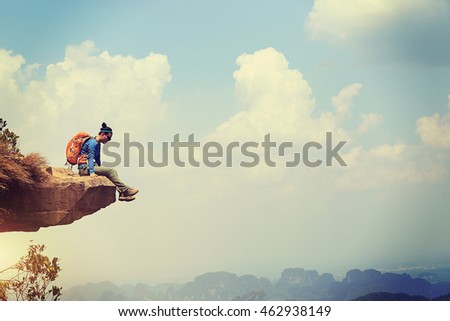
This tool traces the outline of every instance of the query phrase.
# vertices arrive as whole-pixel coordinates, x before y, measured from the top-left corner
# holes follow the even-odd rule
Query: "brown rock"
[[[84,216],[92,214],[116,201],[116,189],[113,183],[106,177],[80,177],[70,170],[63,168],[47,168],[48,177],[45,182],[23,187],[16,187],[0,195],[0,232],[15,231],[36,231],[43,227],[70,224]]]

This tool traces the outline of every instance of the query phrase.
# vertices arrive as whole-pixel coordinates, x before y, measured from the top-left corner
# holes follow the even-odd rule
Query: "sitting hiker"
[[[115,169],[101,166],[100,153],[101,147],[100,143],[104,144],[111,140],[112,136],[112,129],[103,123],[98,135],[90,138],[83,144],[78,162],[79,176],[105,176],[115,184],[117,189],[119,192],[119,201],[131,201],[135,199],[135,196],[139,191],[124,184],[120,179]]]

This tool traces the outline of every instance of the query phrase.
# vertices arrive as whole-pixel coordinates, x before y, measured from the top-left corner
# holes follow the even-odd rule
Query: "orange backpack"
[[[93,137],[87,133],[83,132],[78,132],[68,143],[66,149],[66,158],[68,163],[72,165],[76,165],[82,149],[83,144],[89,139]]]

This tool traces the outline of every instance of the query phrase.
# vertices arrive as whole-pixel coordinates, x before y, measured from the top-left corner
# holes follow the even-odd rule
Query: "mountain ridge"
[[[362,271],[358,269],[349,270],[342,281],[336,281],[333,275],[329,273],[320,274],[314,270],[307,270],[300,268],[288,268],[283,270],[279,279],[272,282],[263,276],[259,278],[250,274],[239,276],[234,273],[221,271],[204,273],[184,284],[168,284],[152,286],[141,283],[136,284],[135,286],[129,285],[118,286],[110,282],[100,282],[97,287],[92,283],[72,288],[63,293],[62,300],[105,300],[136,301],[155,300],[168,301],[172,300],[181,301],[202,301],[259,300],[281,301],[294,300],[321,301],[382,300],[450,300],[450,282],[442,282],[432,283],[422,278],[413,278],[407,274],[385,273],[372,269]]]

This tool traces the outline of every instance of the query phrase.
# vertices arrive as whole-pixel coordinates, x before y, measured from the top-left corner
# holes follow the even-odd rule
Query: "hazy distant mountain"
[[[444,282],[450,282],[450,264],[438,264],[434,266],[421,266],[403,267],[391,270],[390,272],[397,273],[405,273],[409,275],[414,278],[420,278],[425,279],[431,283]]]
[[[343,281],[336,281],[332,274],[326,273],[320,275],[316,270],[306,270],[299,268],[288,268],[283,271],[279,279],[273,282],[266,278],[258,278],[252,275],[239,276],[228,272],[214,272],[206,273],[183,285],[171,284],[165,284],[157,286],[151,286],[143,284],[118,286],[109,282],[94,284],[90,283],[83,286],[77,286],[63,292],[62,300],[132,300],[136,301],[151,300],[219,300],[223,301],[232,300],[308,300],[312,301],[331,300],[411,300],[431,299],[450,300],[450,282],[441,282],[433,283],[421,278],[412,278],[409,274],[383,273],[372,269],[363,271],[355,269],[348,271]]]
[[[102,282],[94,284],[92,282],[82,286],[77,286],[70,289],[64,292],[64,300],[85,301],[91,301],[98,300],[102,301],[115,300],[125,300],[126,298],[121,291],[120,287],[110,282]]]
[[[350,300],[364,295],[368,293],[375,292],[404,293],[410,295],[419,295],[431,298],[433,294],[431,283],[423,279],[412,279],[410,275],[405,274],[383,273],[372,269],[367,271],[353,270],[349,271],[342,282],[345,286],[347,290],[346,296],[344,299]],[[450,283],[445,286],[448,290],[446,293],[450,292]]]
[[[90,283],[80,286],[76,286],[64,291],[62,300],[71,301],[138,301],[161,300],[174,300],[174,293],[178,292],[182,285],[172,284],[163,284],[156,286],[152,286],[141,283],[134,285],[125,285],[119,286],[109,282],[95,283],[97,284]]]
[[[279,280],[274,284],[272,292],[269,295],[269,299],[278,300],[335,300],[339,290],[340,282],[335,281],[333,275],[327,273],[320,275],[314,270],[306,270],[299,268],[288,268],[283,271]]]
[[[200,276],[196,277],[194,281],[186,283],[178,293],[177,299],[182,300],[230,300],[245,293],[253,291],[270,291],[272,287],[271,282],[266,278],[257,278],[251,275],[246,275],[239,277],[233,273],[223,272],[217,272],[213,273],[207,273]]]

